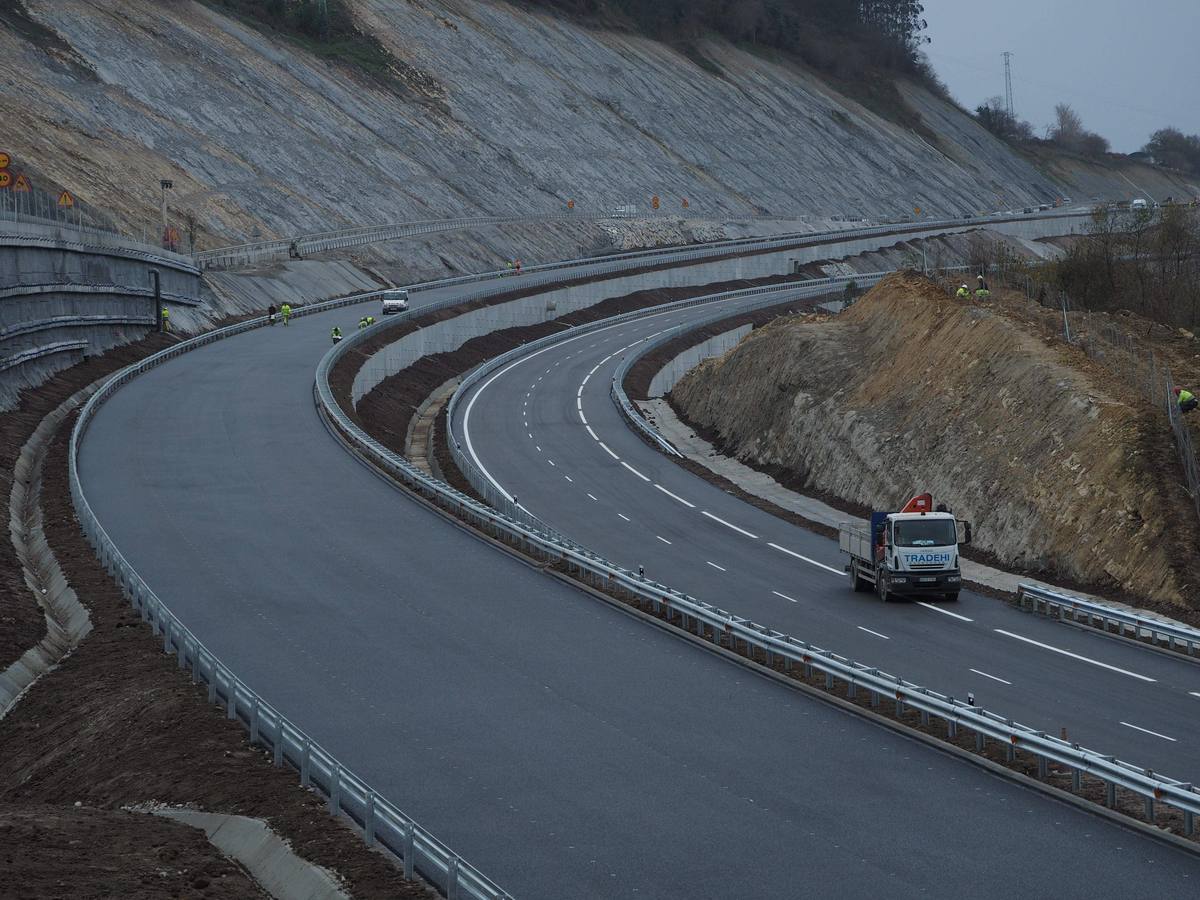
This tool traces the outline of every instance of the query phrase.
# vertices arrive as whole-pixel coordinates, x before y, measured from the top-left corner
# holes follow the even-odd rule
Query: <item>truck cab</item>
[[[873,512],[868,530],[844,524],[839,531],[839,548],[850,556],[850,562],[846,567],[856,591],[875,590],[884,601],[894,596],[939,596],[956,601],[961,585],[959,548],[971,540],[971,524],[960,521],[945,507],[934,508],[931,494],[916,495],[900,512]]]

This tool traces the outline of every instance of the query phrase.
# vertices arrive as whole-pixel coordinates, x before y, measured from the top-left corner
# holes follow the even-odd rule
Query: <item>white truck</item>
[[[925,493],[914,497],[898,512],[872,512],[868,529],[846,523],[839,527],[839,544],[841,551],[849,555],[850,561],[846,567],[855,592],[874,590],[885,603],[892,597],[939,596],[948,600],[957,600],[961,585],[958,547],[971,543],[971,523],[957,520],[945,507],[934,508],[932,495]]]
[[[382,315],[387,315],[407,311],[409,306],[409,298],[408,291],[404,289],[387,289],[382,292],[382,307],[381,311]]]

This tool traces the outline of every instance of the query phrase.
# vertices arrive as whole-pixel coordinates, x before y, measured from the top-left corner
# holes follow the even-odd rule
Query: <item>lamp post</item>
[[[161,245],[165,248],[169,248],[169,234],[167,228],[167,211],[166,192],[173,188],[173,181],[168,179],[162,179],[160,182],[161,198],[160,202],[161,222]]]

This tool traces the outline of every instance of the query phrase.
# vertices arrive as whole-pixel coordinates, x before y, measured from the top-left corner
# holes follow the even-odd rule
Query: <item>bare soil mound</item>
[[[1177,605],[1200,606],[1193,551],[1200,533],[1190,500],[1180,485],[1181,472],[1165,416],[1120,377],[1059,337],[1060,317],[1022,297],[1000,292],[989,301],[964,303],[949,297],[944,289],[913,272],[889,277],[838,318],[825,321],[790,317],[753,332],[725,357],[702,364],[676,387],[672,398],[687,419],[716,436],[726,452],[759,467],[784,470],[809,489],[866,507],[896,506],[917,490],[929,490],[976,526],[976,545],[1005,565],[1085,586]]]

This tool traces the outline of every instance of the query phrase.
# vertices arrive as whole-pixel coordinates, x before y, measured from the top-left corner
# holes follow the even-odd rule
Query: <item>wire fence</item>
[[[1036,300],[1043,306],[1060,309],[1062,313],[1062,335],[1067,342],[1079,347],[1093,360],[1113,372],[1123,383],[1132,387],[1152,406],[1164,409],[1189,493],[1198,519],[1200,519],[1200,469],[1191,432],[1186,424],[1173,392],[1176,383],[1168,365],[1153,351],[1148,349],[1111,321],[1074,302],[1067,294],[1045,278],[1042,268],[1024,268],[1003,273],[997,280],[1012,288],[1023,290],[1027,298]]]

